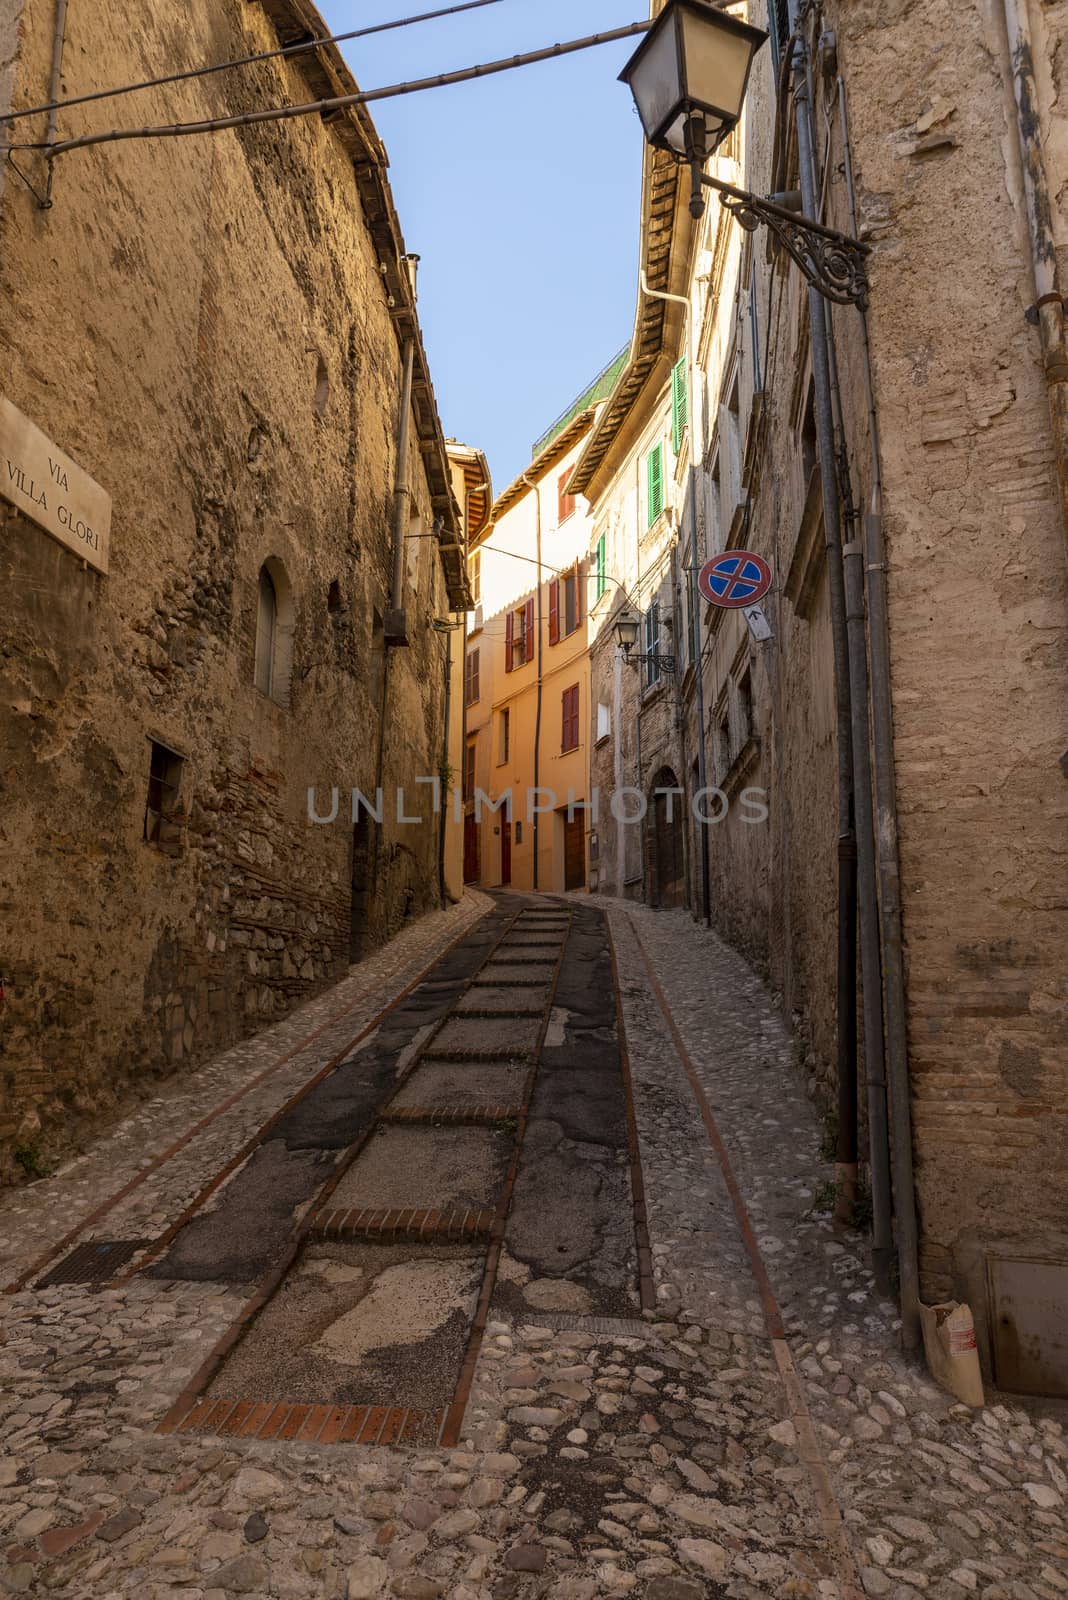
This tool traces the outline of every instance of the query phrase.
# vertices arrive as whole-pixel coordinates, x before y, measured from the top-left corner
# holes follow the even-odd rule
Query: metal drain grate
[[[93,1240],[79,1246],[34,1285],[37,1290],[64,1284],[104,1282],[109,1279],[117,1269],[125,1265],[139,1252],[149,1247],[151,1240],[136,1239],[132,1240]]]
[[[518,1326],[524,1325],[549,1327],[559,1331],[573,1331],[617,1337],[640,1337],[648,1339],[654,1335],[655,1323],[642,1320],[599,1316],[587,1316],[565,1313],[523,1312],[513,1317],[514,1324]]]

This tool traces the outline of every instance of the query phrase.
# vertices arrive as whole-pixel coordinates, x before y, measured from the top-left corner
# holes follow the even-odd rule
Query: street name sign
[[[758,604],[744,607],[742,612],[752,638],[757,642],[768,642],[773,636],[772,630],[762,607]]]
[[[0,395],[0,495],[49,534],[102,573],[107,574],[112,503],[111,496],[5,397]]]
[[[732,550],[715,557],[705,563],[698,575],[698,587],[703,597],[711,604],[728,609],[742,609],[758,604],[771,588],[772,574],[770,566],[761,556],[747,550]]]

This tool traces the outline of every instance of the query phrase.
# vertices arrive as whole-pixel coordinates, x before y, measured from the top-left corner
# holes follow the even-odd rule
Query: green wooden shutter
[[[672,444],[674,452],[677,456],[680,450],[684,431],[688,421],[688,400],[686,358],[684,357],[672,369]]]
[[[647,461],[647,526],[652,527],[664,509],[663,455],[663,447],[659,443],[649,454]]]
[[[606,571],[606,534],[602,533],[596,544],[596,568],[595,599],[599,599],[604,594],[607,582]]]

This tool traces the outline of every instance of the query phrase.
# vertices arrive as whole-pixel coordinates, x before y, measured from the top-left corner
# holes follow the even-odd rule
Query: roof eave
[[[677,302],[651,298],[639,285],[630,358],[601,413],[568,484],[568,490],[595,502],[645,423],[662,390],[673,355],[685,338],[685,307]],[[698,232],[689,210],[689,196],[682,166],[671,154],[645,146],[641,212],[640,263],[650,290],[684,296],[688,284],[690,263]]]

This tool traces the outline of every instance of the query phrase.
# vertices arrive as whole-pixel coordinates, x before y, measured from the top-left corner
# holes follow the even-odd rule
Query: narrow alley
[[[1068,1600],[1068,292],[1068,0],[349,0],[0,0],[0,1600]]]
[[[0,1360],[2,1584],[9,1592],[216,1600],[233,1595],[583,1600],[631,1593],[657,1600],[728,1596],[1057,1598],[1068,1586],[1068,1448],[1059,1416],[999,1402],[977,1412],[955,1402],[899,1351],[894,1307],[876,1296],[862,1235],[838,1230],[818,1199],[829,1174],[821,1126],[787,1035],[760,980],[710,932],[694,936],[688,917],[584,897],[475,896],[417,926],[318,1000],[142,1107],[85,1156],[0,1205],[5,1296]]]

